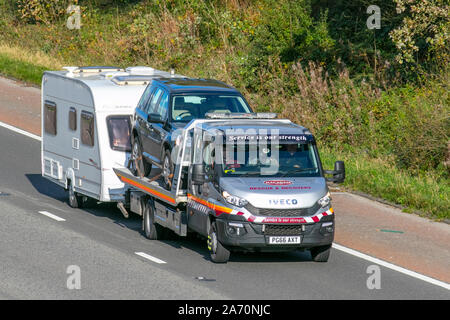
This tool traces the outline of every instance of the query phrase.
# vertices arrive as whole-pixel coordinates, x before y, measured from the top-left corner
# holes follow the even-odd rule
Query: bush
[[[326,20],[326,11],[322,13],[321,17],[318,21],[314,21],[310,13],[310,6],[308,1],[283,1],[267,0],[262,2],[261,13],[261,20],[255,28],[254,36],[250,37],[248,56],[241,72],[242,77],[246,80],[244,85],[249,88],[256,89],[255,84],[258,80],[255,73],[268,67],[271,59],[278,56],[287,68],[291,63],[299,61],[303,63],[310,61],[320,62],[324,65],[331,63],[334,57],[333,51],[334,45],[334,40],[328,35],[328,26]]]
[[[425,87],[419,88],[408,86],[382,91],[372,83],[364,82],[357,85],[352,81],[346,68],[341,69],[336,79],[331,78],[322,66],[311,61],[307,68],[298,63],[286,70],[280,60],[275,60],[266,72],[261,75],[262,79],[268,80],[260,84],[264,87],[257,98],[251,96],[252,103],[260,108],[266,105],[271,106],[271,111],[278,112],[285,117],[310,129],[320,142],[337,150],[350,149],[354,152],[362,152],[374,158],[379,157],[390,161],[393,165],[416,172],[443,169],[447,154],[447,146],[450,134],[449,103],[448,85],[444,82],[436,81],[428,81]],[[286,79],[295,80],[296,91],[292,94],[286,94]],[[444,175],[448,177],[448,170],[444,170]]]
[[[66,14],[66,10],[69,4],[69,0],[18,0],[17,4],[19,15],[21,20],[28,23],[41,23],[50,24],[55,22],[59,19]],[[77,0],[70,3],[72,4],[76,4]]]

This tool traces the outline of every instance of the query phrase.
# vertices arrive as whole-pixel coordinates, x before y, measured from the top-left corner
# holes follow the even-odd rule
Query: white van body
[[[41,108],[42,117],[41,128],[42,135],[41,152],[42,176],[67,189],[73,184],[74,191],[81,195],[96,199],[103,202],[112,202],[123,201],[126,187],[114,173],[113,168],[122,168],[127,166],[130,150],[124,149],[123,141],[129,139],[130,132],[123,134],[124,124],[127,120],[131,129],[131,117],[147,85],[156,77],[173,77],[178,75],[145,67],[132,67],[125,70],[109,67],[67,67],[65,71],[48,71],[44,73],[42,81]],[[113,137],[122,139],[122,145],[114,140]],[[122,130],[118,135],[117,127]]]

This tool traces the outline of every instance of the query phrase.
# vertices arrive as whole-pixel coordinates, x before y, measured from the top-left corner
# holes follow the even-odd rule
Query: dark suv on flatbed
[[[160,78],[152,81],[145,90],[139,102],[134,115],[134,123],[132,131],[132,155],[135,160],[132,164],[132,168],[135,173],[145,176],[149,174],[153,165],[162,169],[162,174],[166,187],[170,189],[174,168],[171,156],[171,152],[174,142],[171,135],[176,129],[182,128],[193,119],[204,118],[206,113],[227,113],[249,113],[253,112],[244,98],[237,89],[217,80],[184,78]]]

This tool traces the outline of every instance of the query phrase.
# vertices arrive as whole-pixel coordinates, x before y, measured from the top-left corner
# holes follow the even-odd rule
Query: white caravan
[[[73,207],[80,207],[89,197],[104,202],[111,202],[123,201],[126,187],[114,173],[113,168],[126,167],[131,147],[130,141],[131,117],[146,87],[153,78],[170,77],[181,77],[171,72],[166,72],[147,67],[131,67],[124,70],[113,67],[66,67],[64,71],[48,71],[43,74],[41,100],[42,136],[41,151],[42,175],[69,191],[69,204]]]

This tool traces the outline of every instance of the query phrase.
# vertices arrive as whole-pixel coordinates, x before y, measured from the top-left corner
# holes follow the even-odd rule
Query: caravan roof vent
[[[136,66],[134,67],[127,67],[125,71],[130,73],[131,74],[149,75],[153,75],[155,73],[155,69],[150,67],[142,66]]]
[[[104,78],[108,79],[112,79],[113,77],[122,76],[128,76],[129,74],[130,73],[119,71],[115,72],[105,72],[101,74],[105,77]]]
[[[126,75],[122,76],[116,76],[111,79],[111,81],[112,81],[118,85],[146,85],[150,83],[154,77],[143,75]]]

